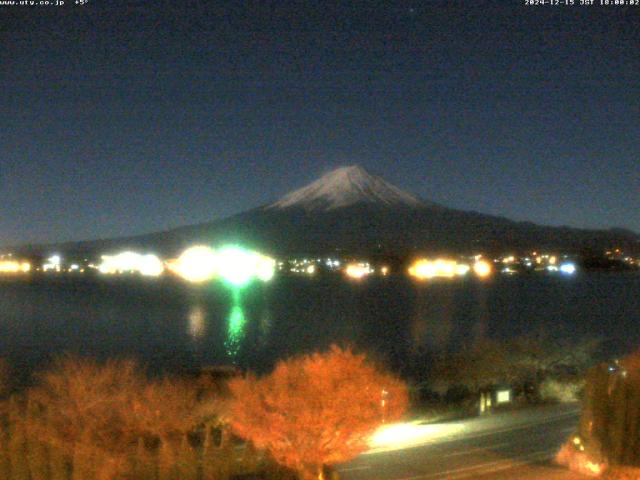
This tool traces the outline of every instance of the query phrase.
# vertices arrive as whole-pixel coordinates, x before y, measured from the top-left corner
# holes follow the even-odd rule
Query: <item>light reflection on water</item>
[[[228,318],[227,337],[224,344],[226,349],[227,354],[235,363],[242,341],[246,334],[246,316],[243,308],[240,289],[234,289],[233,294],[233,304]]]
[[[195,305],[190,311],[188,315],[188,333],[191,338],[195,341],[197,341],[204,337],[206,330],[206,314],[204,308],[199,305]]]
[[[112,356],[132,356],[154,368],[176,368],[233,363],[246,368],[268,370],[277,360],[290,355],[325,348],[334,342],[352,345],[388,362],[391,367],[422,364],[424,356],[441,349],[455,349],[488,338],[503,339],[542,330],[557,338],[591,335],[610,339],[611,349],[637,347],[640,328],[640,275],[602,274],[593,273],[570,280],[550,277],[501,277],[482,283],[470,281],[450,282],[444,281],[418,285],[402,279],[373,279],[355,284],[336,279],[279,279],[267,285],[258,284],[235,292],[223,286],[213,285],[194,287],[168,281],[112,280],[40,280],[17,282],[0,282],[0,355],[25,372],[49,363],[51,356],[67,351],[104,358]]]

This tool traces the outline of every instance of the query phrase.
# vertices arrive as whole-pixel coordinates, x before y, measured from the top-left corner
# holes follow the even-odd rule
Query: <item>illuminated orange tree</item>
[[[95,478],[99,480],[115,478],[127,469],[137,432],[132,426],[132,409],[140,387],[146,381],[134,362],[121,360],[100,364],[90,360],[66,356],[57,359],[51,368],[38,376],[38,384],[29,391],[29,402],[32,411],[27,425],[32,435],[73,460],[73,478]]]
[[[384,422],[398,419],[406,409],[408,401],[407,389],[402,381],[377,369],[361,354],[355,354],[350,350],[332,346],[328,352],[295,357],[278,363],[272,373],[259,379],[251,375],[233,380],[230,385],[235,400],[231,403],[231,425],[236,434],[253,442],[256,447],[268,450],[277,462],[297,471],[303,479],[323,478],[323,466],[337,464],[352,459],[367,448],[368,437]]]
[[[218,422],[221,417],[222,403],[213,395],[200,389],[192,382],[174,378],[164,378],[159,380],[150,381],[142,387],[133,404],[131,415],[135,420],[133,427],[139,431],[142,437],[155,439],[159,442],[158,461],[159,478],[188,478],[187,473],[180,473],[177,467],[179,460],[180,455],[186,458],[196,455],[188,445],[188,433],[192,431],[199,425],[205,423]],[[195,462],[190,462],[188,468],[196,468]]]

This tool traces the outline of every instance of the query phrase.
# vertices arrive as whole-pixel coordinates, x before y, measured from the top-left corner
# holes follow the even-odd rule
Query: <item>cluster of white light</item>
[[[344,271],[346,276],[353,279],[361,279],[375,272],[369,263],[365,262],[360,262],[358,263],[351,263],[346,266]]]
[[[25,261],[9,260],[2,260],[0,263],[0,273],[28,273],[31,269],[31,264]]]
[[[328,269],[333,270],[334,270],[340,267],[341,263],[339,260],[331,259],[332,258],[328,258],[325,260],[325,264]]]
[[[476,275],[481,278],[487,277],[491,274],[493,270],[492,266],[488,261],[477,258],[473,266],[473,270]]]
[[[104,274],[138,273],[144,276],[160,276],[164,270],[163,262],[155,255],[151,254],[141,254],[130,251],[126,251],[115,255],[106,255],[102,256],[102,261],[98,267],[99,271]]]
[[[48,258],[42,267],[44,272],[51,271],[60,272],[61,268],[61,259],[60,255],[52,255],[52,256]]]
[[[559,269],[561,273],[569,275],[571,275],[575,273],[577,269],[575,264],[573,263],[568,262],[560,265]]]
[[[468,264],[460,264],[453,260],[443,259],[437,259],[433,260],[427,259],[420,259],[415,261],[409,269],[409,274],[414,277],[421,280],[435,278],[439,277],[450,278],[457,276],[464,276],[469,272],[470,268]]]
[[[167,262],[167,266],[172,272],[185,279],[193,283],[198,283],[207,281],[211,279],[216,275],[217,269],[217,258],[213,250],[206,246],[198,245],[187,249],[175,260]]]
[[[291,273],[313,275],[318,272],[318,264],[322,263],[321,259],[314,259],[305,258],[301,259],[293,259],[288,261],[289,265],[288,271]]]
[[[250,282],[254,277],[267,282],[274,276],[276,265],[275,260],[259,253],[234,246],[226,246],[217,251],[209,247],[200,245],[192,247],[184,251],[176,260],[168,262],[168,268],[184,279],[194,283],[201,283],[219,277],[233,285],[240,286]]]

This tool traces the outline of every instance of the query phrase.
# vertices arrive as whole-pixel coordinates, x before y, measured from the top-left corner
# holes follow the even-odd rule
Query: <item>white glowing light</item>
[[[216,275],[218,267],[218,261],[217,257],[212,249],[206,246],[195,246],[189,248],[183,252],[177,260],[169,263],[168,268],[186,280],[195,283],[200,283],[210,280]]]
[[[470,269],[469,265],[463,264],[459,264],[455,261],[446,259],[437,259],[433,260],[427,259],[420,259],[415,261],[409,269],[409,274],[414,277],[421,280],[439,277],[449,278],[466,275]]]
[[[459,433],[464,430],[464,425],[460,423],[436,424],[421,425],[412,423],[400,423],[385,425],[378,429],[370,439],[369,444],[370,449],[367,453],[374,453],[398,450],[422,445],[430,443],[439,438],[448,437]]]
[[[462,276],[466,275],[468,273],[470,269],[469,265],[463,264],[457,264],[455,270],[457,275]]]
[[[562,273],[570,275],[575,273],[576,272],[576,268],[575,264],[571,263],[563,263],[559,268],[559,269]]]
[[[501,390],[496,392],[496,403],[499,404],[506,403],[510,403],[511,401],[511,391],[509,390]]]
[[[178,259],[168,263],[168,269],[191,282],[198,283],[208,281],[217,277],[234,286],[241,287],[247,284],[256,278],[266,282],[272,279],[275,274],[277,264],[274,259],[256,252],[232,245],[222,247],[216,251],[206,246],[194,246],[184,251]]]
[[[57,272],[60,272],[61,264],[61,256],[59,255],[54,255],[50,257],[49,257],[43,265],[42,267],[45,272],[51,270],[53,270]]]
[[[31,264],[27,262],[23,262],[10,260],[11,261],[0,261],[0,273],[28,273],[31,269]]]
[[[274,277],[275,273],[275,267],[276,263],[275,260],[269,257],[260,255],[257,262],[256,275],[260,280],[265,282],[270,281]]]
[[[218,273],[223,279],[234,285],[240,286],[248,283],[257,272],[258,268],[259,256],[254,252],[247,251],[237,247],[225,247],[217,254],[218,262]]]
[[[102,261],[98,268],[101,273],[106,274],[139,273],[145,276],[158,276],[162,274],[164,270],[163,262],[155,255],[150,254],[146,255],[142,255],[131,251],[127,251],[114,255],[106,255],[102,256]]]
[[[474,264],[473,268],[474,272],[477,276],[482,278],[487,277],[492,273],[492,267],[490,263],[484,260],[478,259]]]
[[[140,261],[138,268],[139,272],[144,276],[160,276],[164,271],[164,264],[156,255],[148,254],[141,256]]]
[[[368,263],[351,263],[346,266],[345,270],[345,274],[349,277],[355,279],[360,279],[364,277],[373,273],[373,270]]]

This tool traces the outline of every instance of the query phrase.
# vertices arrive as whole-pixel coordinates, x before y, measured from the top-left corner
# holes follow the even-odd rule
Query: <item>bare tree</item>
[[[50,446],[73,459],[74,478],[92,477],[98,480],[111,480],[129,469],[138,434],[131,420],[131,416],[139,390],[145,381],[134,362],[125,360],[111,361],[102,364],[86,359],[81,359],[71,356],[64,356],[55,360],[51,368],[38,376],[38,384],[28,394],[32,414],[28,420],[29,431]]]
[[[557,341],[544,334],[531,334],[510,340],[502,341],[486,339],[479,343],[455,353],[444,355],[436,360],[432,373],[433,379],[445,384],[463,386],[473,393],[501,382],[505,382],[517,385],[531,384],[536,385],[551,375],[566,375],[581,376],[594,361],[601,340],[594,338],[586,338],[570,341]]]
[[[0,399],[4,398],[10,390],[10,380],[11,382],[10,373],[10,368],[8,364],[4,359],[0,359]]]

